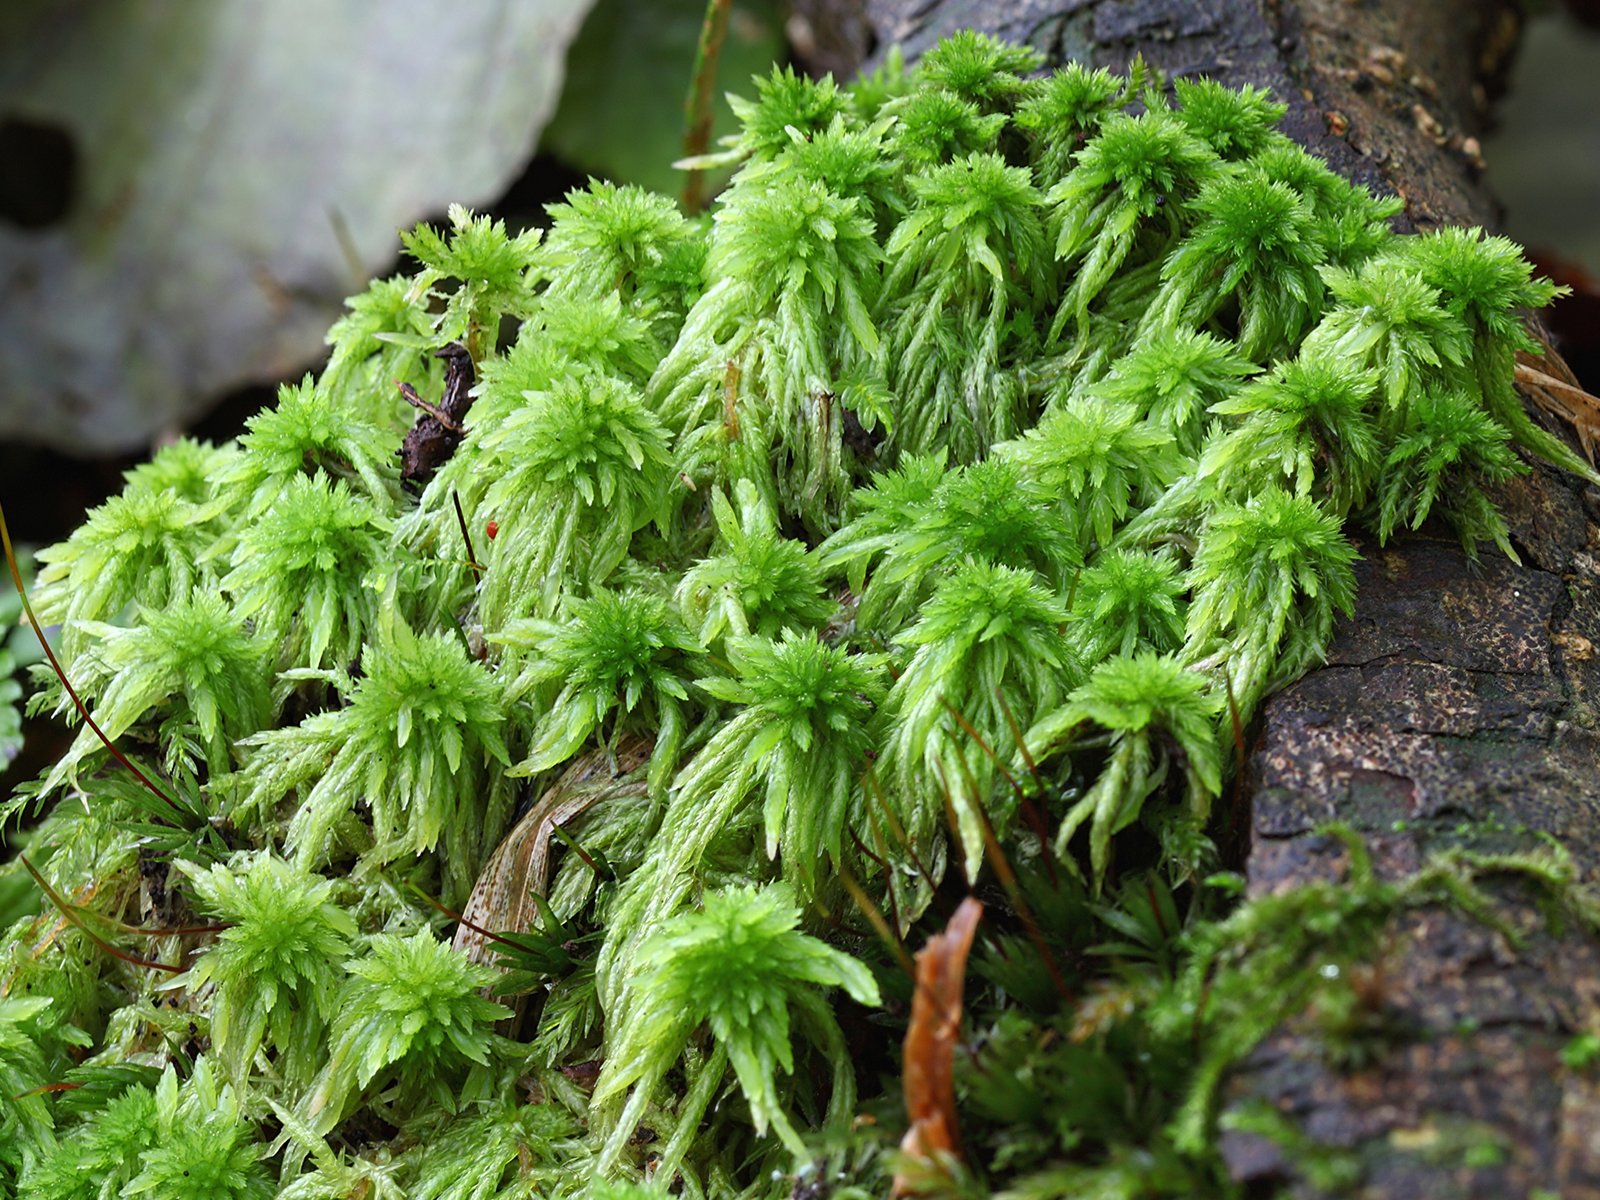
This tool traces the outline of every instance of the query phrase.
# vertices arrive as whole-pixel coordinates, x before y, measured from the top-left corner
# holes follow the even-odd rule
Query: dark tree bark
[[[1256,727],[1238,801],[1248,816],[1247,872],[1253,894],[1343,875],[1343,845],[1316,830],[1335,818],[1362,832],[1383,875],[1403,876],[1445,846],[1494,851],[1531,847],[1545,834],[1567,846],[1585,882],[1600,875],[1600,665],[1593,648],[1600,639],[1600,492],[1542,466],[1503,496],[1523,567],[1489,555],[1474,566],[1445,532],[1363,547],[1357,613],[1340,627],[1327,664],[1270,701]],[[1366,1168],[1358,1194],[1373,1197],[1527,1196],[1600,1197],[1600,1085],[1592,1073],[1564,1068],[1558,1052],[1576,1033],[1600,1029],[1600,942],[1581,927],[1552,932],[1530,899],[1511,890],[1504,898],[1527,935],[1516,945],[1456,912],[1424,909],[1395,922],[1374,975],[1380,1003],[1409,1031],[1376,1064],[1355,1072],[1330,1068],[1313,1035],[1292,1024],[1274,1035],[1231,1082],[1229,1104],[1264,1097],[1321,1145],[1350,1151]],[[953,30],[972,27],[1042,48],[1056,61],[1070,58],[1121,68],[1137,53],[1166,73],[1269,86],[1291,105],[1284,129],[1351,178],[1404,198],[1410,226],[1493,225],[1496,206],[1480,184],[1476,133],[1518,30],[1517,6],[1492,0],[1278,0],[856,0],[834,1],[816,27],[855,13],[848,40],[903,44],[910,58]],[[1223,1145],[1236,1178],[1317,1195],[1303,1173],[1270,1142],[1234,1134]]]

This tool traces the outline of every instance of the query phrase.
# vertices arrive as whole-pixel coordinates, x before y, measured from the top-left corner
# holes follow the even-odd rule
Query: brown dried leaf
[[[933,936],[916,956],[916,983],[911,1016],[904,1044],[903,1087],[910,1126],[900,1146],[909,1163],[936,1169],[940,1158],[960,1158],[959,1135],[953,1080],[954,1055],[962,1015],[966,964],[984,906],[971,895],[962,901],[943,933]],[[894,1178],[893,1195],[900,1196],[919,1189],[920,1179],[914,1182],[903,1165]]]
[[[1577,434],[1583,454],[1591,464],[1595,462],[1595,448],[1600,439],[1600,399],[1582,388],[1566,363],[1551,349],[1540,359],[1519,350],[1515,372],[1516,381],[1530,398],[1542,408],[1570,424]]]
[[[492,963],[495,957],[493,942],[480,931],[529,933],[539,910],[532,897],[544,895],[549,881],[552,833],[601,800],[625,796],[645,796],[647,789],[644,773],[654,742],[642,737],[625,737],[613,756],[601,748],[578,757],[498,845],[477,879],[453,939],[453,947],[477,963]]]

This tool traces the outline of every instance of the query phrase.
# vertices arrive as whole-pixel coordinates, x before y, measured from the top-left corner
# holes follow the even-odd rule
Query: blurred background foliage
[[[704,0],[597,0],[570,50],[560,104],[541,141],[541,152],[584,174],[637,184],[672,196],[683,189],[686,174],[670,166],[682,153],[685,123],[683,100],[687,94],[705,7]],[[783,14],[778,0],[741,0],[733,5],[718,67],[713,138],[734,132],[734,118],[725,98],[726,91],[749,92],[749,79],[787,58]],[[711,181],[712,194],[732,170]]]
[[[589,0],[494,0],[452,8],[447,19],[425,0],[385,4],[179,0],[142,4],[24,0],[0,7],[0,150],[14,185],[2,207],[13,216],[0,231],[0,373],[8,383],[0,411],[0,435],[95,453],[127,452],[193,420],[219,391],[298,370],[314,357],[339,302],[395,256],[395,230],[454,201],[488,203],[513,179],[557,102],[565,53]]]
[[[1574,290],[1545,315],[1565,358],[1590,391],[1600,394],[1600,0],[1538,0],[1528,6],[1528,16],[1504,96],[1494,105],[1492,129],[1484,142],[1487,186],[1504,207],[1503,231],[1526,246],[1530,257],[1545,274]]]
[[[1575,0],[1567,5],[1535,4],[1524,30],[1505,96],[1495,105],[1495,124],[1484,145],[1488,185],[1505,207],[1504,232],[1516,240],[1572,262],[1593,275],[1600,275],[1600,0]]]

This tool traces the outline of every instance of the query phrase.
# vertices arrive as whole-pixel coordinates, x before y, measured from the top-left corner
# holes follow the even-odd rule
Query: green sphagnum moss
[[[1274,129],[1285,108],[1262,91],[1070,67],[1041,79],[1035,52],[966,33],[848,88],[776,71],[735,104],[743,128],[714,159],[740,168],[710,219],[687,220],[664,198],[597,181],[551,208],[549,231],[518,234],[460,209],[403,237],[420,270],[373,284],[329,334],[333,357],[227,447],[170,446],[41,562],[38,607],[101,724],[174,792],[171,806],[142,795],[89,734],[3,811],[42,810],[25,848],[84,931],[21,906],[0,950],[0,1192],[32,1197],[688,1197],[882,1195],[899,1127],[897,1052],[911,991],[850,896],[882,908],[893,933],[919,945],[968,880],[991,900],[967,995],[978,1037],[957,1060],[967,1165],[933,1180],[951,1195],[1237,1196],[1215,1152],[1217,1084],[1230,1065],[1323,986],[1312,964],[1356,962],[1398,908],[1440,898],[1493,921],[1478,875],[1507,872],[1572,901],[1570,869],[1556,856],[1438,862],[1410,885],[1376,882],[1354,844],[1351,882],[1238,904],[1204,831],[1231,760],[1231,722],[1320,660],[1354,597],[1352,526],[1383,539],[1440,514],[1466,544],[1514,549],[1492,495],[1530,451],[1593,479],[1590,469],[1524,414],[1511,383],[1523,312],[1554,296],[1511,244],[1473,229],[1394,235],[1396,204],[1347,183]],[[535,848],[554,857],[546,916],[517,951],[520,1021],[480,991],[503,976],[451,949],[429,895],[459,909],[512,819],[578,762],[588,789]],[[395,453],[412,418],[393,381],[439,395],[442,344],[470,349],[479,384],[460,448],[418,495],[402,485]],[[643,787],[608,775],[640,737],[651,743]],[[1009,900],[989,886],[993,850],[1013,864]],[[47,678],[36,704],[71,711]]]

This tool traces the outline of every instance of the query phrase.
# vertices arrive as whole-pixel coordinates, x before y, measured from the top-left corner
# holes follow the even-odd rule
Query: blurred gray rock
[[[0,18],[0,436],[86,453],[125,452],[198,415],[215,395],[251,381],[278,378],[314,360],[342,299],[395,258],[398,230],[457,201],[481,205],[496,197],[528,161],[560,93],[565,52],[592,0],[385,0],[142,0],[138,3],[8,0]]]

